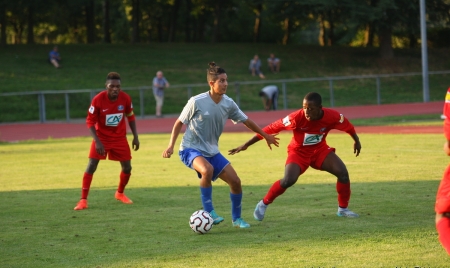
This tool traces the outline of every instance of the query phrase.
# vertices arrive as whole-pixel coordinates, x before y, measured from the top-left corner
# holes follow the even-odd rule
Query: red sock
[[[83,176],[82,186],[81,199],[87,199],[89,193],[91,182],[92,182],[93,174],[90,174],[85,172]]]
[[[439,240],[444,248],[450,256],[450,218],[446,217],[441,218],[436,225],[436,228],[438,232],[439,236]]]
[[[123,172],[121,172],[120,175],[120,180],[118,188],[117,192],[118,191],[119,193],[123,193],[126,186],[127,185],[131,175],[131,173],[129,174],[127,174]]]
[[[342,183],[338,181],[336,185],[336,189],[338,194],[338,201],[339,207],[343,208],[347,208],[349,203],[351,192],[350,186],[350,182],[346,184]]]
[[[280,180],[278,181],[276,181],[271,187],[266,195],[263,199],[264,204],[268,205],[269,204],[270,204],[279,196],[283,194],[286,190],[286,189],[281,187]]]

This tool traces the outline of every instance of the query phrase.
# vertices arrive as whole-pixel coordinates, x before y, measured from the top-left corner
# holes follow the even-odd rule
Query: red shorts
[[[95,146],[95,141],[93,140],[91,144],[89,155],[89,158],[104,160],[108,157],[109,160],[120,161],[126,161],[131,160],[131,151],[127,140],[125,138],[122,140],[116,141],[112,143],[101,141],[102,142],[106,152],[106,155],[101,155],[97,153]]]
[[[444,173],[443,179],[441,180],[437,193],[435,207],[435,212],[439,214],[441,214],[445,212],[450,212],[450,164],[446,169]]]
[[[303,174],[308,168],[310,166],[315,169],[320,170],[323,162],[329,153],[335,152],[335,148],[330,147],[324,143],[318,147],[313,150],[296,150],[288,149],[288,156],[285,165],[292,163],[299,165],[301,169],[301,174]]]

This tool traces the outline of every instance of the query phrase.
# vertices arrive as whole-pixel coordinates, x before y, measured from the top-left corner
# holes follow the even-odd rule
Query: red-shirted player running
[[[435,206],[436,218],[436,226],[439,236],[439,240],[449,255],[450,255],[450,164],[446,169],[444,173],[443,178],[440,183],[437,193]],[[446,154],[450,156],[450,88],[448,88],[445,100],[444,109],[445,120],[444,123],[444,132],[446,139],[444,146],[444,150]]]
[[[139,149],[139,141],[136,126],[135,118],[131,99],[129,95],[121,91],[121,82],[120,75],[115,72],[111,72],[107,75],[106,84],[106,90],[101,92],[94,97],[89,108],[86,122],[91,134],[93,138],[90,149],[89,156],[89,161],[83,177],[82,186],[81,199],[73,210],[82,210],[88,208],[87,199],[93,175],[97,168],[99,161],[108,158],[115,161],[120,161],[121,167],[120,180],[118,188],[115,194],[116,199],[126,204],[134,203],[123,193],[131,175],[131,151],[126,136],[126,127],[125,116],[127,117],[128,123],[134,137],[132,143],[133,148],[135,151]]]
[[[284,178],[274,183],[265,196],[257,205],[254,212],[254,218],[259,221],[263,220],[267,206],[290,187],[296,183],[300,175],[304,173],[310,166],[316,169],[329,172],[337,177],[338,209],[337,215],[339,216],[355,218],[359,215],[347,209],[351,193],[349,175],[346,167],[342,160],[335,153],[335,149],[327,145],[326,140],[326,136],[331,129],[335,129],[347,132],[354,139],[354,153],[358,156],[361,149],[361,144],[353,126],[343,115],[334,110],[322,107],[322,97],[317,93],[312,92],[307,94],[304,98],[303,103],[303,108],[294,112],[282,119],[275,121],[262,129],[269,134],[276,134],[283,130],[291,130],[293,133],[293,137],[288,147],[288,155],[285,166],[285,173]],[[242,145],[229,151],[229,154],[234,154],[244,150],[261,139],[257,135]]]

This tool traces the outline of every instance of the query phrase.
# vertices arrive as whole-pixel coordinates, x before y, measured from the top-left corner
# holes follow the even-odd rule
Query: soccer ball
[[[211,230],[211,229],[213,225],[213,220],[210,214],[207,212],[203,210],[196,210],[190,217],[189,224],[192,230],[196,233],[200,234],[204,234]]]

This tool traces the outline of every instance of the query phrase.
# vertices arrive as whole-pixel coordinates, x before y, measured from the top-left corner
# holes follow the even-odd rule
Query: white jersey
[[[206,157],[211,157],[219,153],[218,144],[219,138],[223,131],[227,119],[231,119],[234,124],[246,121],[249,118],[243,113],[232,99],[225,95],[223,95],[221,100],[219,103],[215,103],[210,96],[208,91],[195,96],[191,97],[178,118],[182,123],[188,125],[182,139],[180,146],[180,151],[189,148],[198,150]]]

